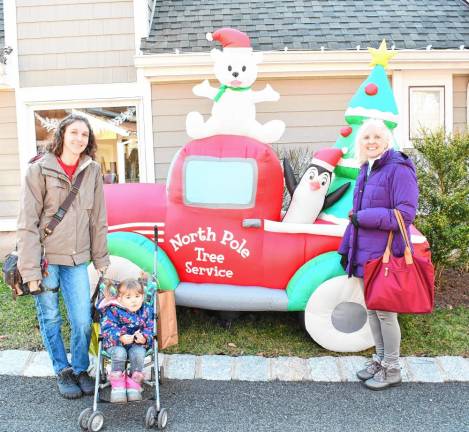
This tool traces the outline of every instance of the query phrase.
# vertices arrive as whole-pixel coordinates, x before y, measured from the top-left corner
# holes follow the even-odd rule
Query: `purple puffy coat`
[[[385,251],[389,230],[395,231],[392,247],[392,253],[396,256],[403,256],[405,244],[399,231],[397,221],[393,213],[394,208],[398,209],[402,215],[410,238],[409,225],[414,221],[418,200],[418,188],[415,168],[411,160],[403,153],[391,149],[382,154],[380,159],[375,161],[367,179],[368,161],[363,165],[356,180],[353,202],[353,212],[356,216],[358,223],[358,230],[351,222],[347,227],[338,252],[347,258],[346,272],[351,276],[363,277],[364,265],[367,261],[382,256]]]

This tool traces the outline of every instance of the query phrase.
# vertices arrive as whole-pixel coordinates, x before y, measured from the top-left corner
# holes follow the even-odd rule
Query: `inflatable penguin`
[[[283,219],[283,222],[290,223],[314,223],[320,212],[324,209],[329,207],[339,200],[350,186],[350,182],[343,185],[333,192],[328,195],[326,195],[332,181],[333,171],[343,154],[342,150],[335,148],[326,148],[318,151],[314,154],[311,163],[306,170],[299,182],[297,183],[292,169],[288,159],[284,159],[284,171],[286,186],[292,198],[290,205]]]

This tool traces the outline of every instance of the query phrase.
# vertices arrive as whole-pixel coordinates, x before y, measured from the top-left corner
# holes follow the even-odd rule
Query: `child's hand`
[[[145,344],[146,342],[146,337],[138,330],[134,335],[135,342],[138,344]]]
[[[123,345],[125,345],[132,344],[134,340],[134,335],[130,335],[126,334],[125,335],[121,335],[119,339]]]

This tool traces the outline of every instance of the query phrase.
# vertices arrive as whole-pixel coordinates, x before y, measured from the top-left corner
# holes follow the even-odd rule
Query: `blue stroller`
[[[157,289],[157,277],[156,273],[157,263],[157,244],[158,234],[157,227],[155,227],[155,246],[153,267],[153,271],[151,277],[146,282],[144,302],[153,309],[153,346],[147,353],[151,358],[151,372],[149,380],[145,380],[143,384],[146,389],[154,389],[154,395],[150,398],[155,400],[147,409],[144,422],[145,428],[150,429],[155,426],[159,429],[165,429],[168,417],[167,410],[161,407],[160,400],[160,385],[162,381],[163,369],[159,367],[158,356],[158,341],[157,328],[158,312],[156,299]],[[98,410],[98,402],[104,402],[109,401],[110,387],[110,383],[106,376],[105,363],[105,359],[110,359],[110,355],[102,348],[103,342],[103,337],[99,329],[97,356],[97,365],[93,403],[93,407],[84,409],[79,416],[78,421],[80,427],[83,431],[94,432],[100,431],[104,425],[104,416],[102,412]],[[104,297],[105,284],[103,282],[102,274],[92,300],[94,306],[93,323],[100,323],[100,316],[97,310],[97,307]]]

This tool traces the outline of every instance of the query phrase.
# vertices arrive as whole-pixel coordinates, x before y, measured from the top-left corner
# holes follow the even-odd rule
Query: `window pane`
[[[89,120],[96,139],[97,149],[95,160],[101,165],[104,183],[139,182],[139,156],[137,136],[136,107],[132,106],[122,106],[120,107],[103,107],[89,108],[40,110],[35,112],[36,142],[38,152],[44,152],[48,143],[52,142],[55,131],[61,120],[71,113],[83,116]]]
[[[423,129],[427,129],[433,131],[444,127],[444,87],[430,87],[426,88],[410,88],[410,140],[420,135],[420,131]]]
[[[203,206],[234,208],[246,208],[250,207],[254,204],[257,179],[257,166],[255,160],[251,159],[248,160],[244,159],[229,158],[223,159],[209,158],[189,157],[186,162],[184,173],[184,200],[186,204],[192,205],[197,204]]]

